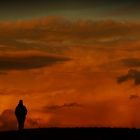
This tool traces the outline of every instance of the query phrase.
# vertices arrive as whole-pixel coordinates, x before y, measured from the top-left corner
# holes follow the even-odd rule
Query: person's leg
[[[22,121],[20,119],[18,122],[18,129],[21,130],[22,130]]]
[[[25,117],[19,117],[21,118],[17,118],[18,124],[18,128],[19,130],[23,130],[24,128]]]
[[[17,116],[18,128],[19,131],[20,129],[20,120]]]
[[[25,117],[23,117],[22,119],[21,117],[20,126],[21,130],[25,128],[24,127]]]
[[[22,120],[21,127],[21,129],[24,129],[24,120]]]

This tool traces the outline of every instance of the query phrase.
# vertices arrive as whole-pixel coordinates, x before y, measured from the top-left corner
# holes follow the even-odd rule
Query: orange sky
[[[19,99],[23,99],[28,109],[28,114],[26,123],[26,127],[49,127],[53,126],[60,127],[92,126],[121,127],[140,127],[140,115],[139,110],[140,100],[139,95],[140,87],[140,58],[139,54],[140,48],[140,23],[121,22],[108,20],[104,21],[86,21],[82,20],[73,22],[59,17],[48,17],[48,18],[29,21],[5,22],[0,22],[0,103],[0,129],[3,130],[16,128],[15,119],[13,112],[17,104]]]

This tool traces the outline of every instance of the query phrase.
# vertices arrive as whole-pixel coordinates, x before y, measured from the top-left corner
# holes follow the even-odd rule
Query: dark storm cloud
[[[134,84],[136,85],[140,85],[140,71],[134,69],[130,69],[128,72],[128,74],[124,75],[121,76],[117,78],[117,82],[120,84],[126,81],[130,80],[134,80]]]
[[[55,16],[58,12],[59,11],[63,11],[62,15],[66,15],[68,16],[71,14],[65,14],[65,11],[72,10],[78,10],[88,9],[90,13],[90,10],[92,10],[92,13],[94,13],[95,12],[99,17],[100,13],[104,13],[106,12],[106,8],[108,8],[107,12],[108,14],[108,11],[114,11],[114,7],[119,7],[123,5],[123,7],[126,7],[128,5],[133,5],[134,8],[136,6],[134,5],[139,5],[140,2],[136,0],[115,0],[117,1],[111,0],[58,0],[34,0],[26,1],[28,0],[20,1],[14,0],[10,1],[6,0],[4,1],[0,1],[0,15],[1,19],[18,19],[36,17],[41,16],[45,16],[51,14],[55,14]],[[95,15],[93,14],[91,14],[91,15]],[[139,9],[138,7],[137,9]]]
[[[56,0],[29,0],[31,1],[27,0],[22,1],[14,0],[10,1],[12,0],[4,0],[0,2],[0,4],[7,5],[11,5],[9,4],[13,5],[17,5],[15,6],[20,5],[24,5],[22,4],[26,5],[30,4],[34,5],[39,4],[39,5],[46,4],[50,5],[52,4],[56,5],[54,4],[59,4],[63,5],[64,3],[64,5],[68,3],[68,4],[72,3],[74,4],[78,3],[81,4],[90,5],[91,3],[94,4],[99,4],[103,3],[110,4],[115,3],[113,4],[120,3],[139,3],[139,0],[132,0],[134,1],[130,0],[116,0],[118,1],[110,0],[99,0],[101,1],[97,0],[58,0],[60,1]]]
[[[62,105],[58,105],[46,106],[43,108],[46,110],[53,111],[64,108],[69,108],[78,107],[82,107],[82,105],[74,102],[72,103],[67,103]]]
[[[106,10],[106,12],[104,12],[104,16],[107,17],[112,17],[124,19],[138,20],[139,21],[140,5],[140,1],[135,0],[133,1],[125,1],[125,3],[122,2],[121,4],[121,2],[115,5],[113,9]]]
[[[41,56],[35,55],[32,55],[28,56],[0,56],[0,71],[17,70],[24,70],[35,69],[43,67],[50,66],[57,63],[61,63],[65,61],[67,61],[70,59],[54,56]]]

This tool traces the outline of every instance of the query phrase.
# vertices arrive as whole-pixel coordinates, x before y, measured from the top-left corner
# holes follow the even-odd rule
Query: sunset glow
[[[136,5],[140,3],[136,1],[123,2],[119,1],[115,3],[113,0],[105,0],[100,3],[96,2],[91,3],[93,6],[87,3],[84,10],[83,6],[85,2],[81,0],[81,6],[77,1],[73,9],[70,7],[66,10],[60,1],[60,5],[54,0],[54,3],[49,2],[50,9],[38,12],[35,9],[36,3],[27,18],[27,13],[22,14],[21,18],[16,12],[11,13],[12,19],[5,13],[5,15],[0,14],[0,88],[0,130],[12,129],[16,129],[16,119],[14,115],[14,110],[19,100],[23,99],[28,111],[25,127],[28,128],[51,127],[130,127],[135,127],[140,128],[140,113],[139,109],[140,103],[140,32],[140,24],[138,17],[139,8]],[[118,13],[112,9],[115,7],[121,9]],[[78,16],[78,11],[85,14]],[[74,5],[74,1],[72,0],[70,6]],[[129,10],[122,10],[127,8],[132,5]],[[23,3],[22,13],[25,5]],[[112,1],[112,6],[108,3]],[[133,11],[134,7],[138,10]],[[86,14],[88,10],[90,14]],[[43,7],[43,2],[41,6]]]

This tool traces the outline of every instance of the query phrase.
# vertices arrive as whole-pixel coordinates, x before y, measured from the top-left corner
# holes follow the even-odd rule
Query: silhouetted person
[[[15,114],[18,122],[18,129],[20,130],[24,129],[24,124],[26,117],[27,113],[27,109],[26,108],[23,104],[23,100],[20,100],[18,105],[17,106],[15,110]]]

